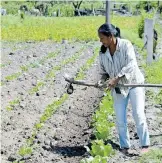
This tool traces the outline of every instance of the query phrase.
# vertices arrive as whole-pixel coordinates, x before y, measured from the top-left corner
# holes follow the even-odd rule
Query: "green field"
[[[2,38],[3,40],[14,41],[26,41],[30,40],[41,41],[51,39],[49,40],[60,41],[63,39],[74,40],[83,40],[87,41],[94,40],[98,40],[97,31],[98,27],[105,22],[105,18],[103,16],[95,17],[73,17],[65,18],[63,17],[59,18],[55,18],[47,17],[49,18],[41,17],[27,17],[26,16],[24,20],[19,19],[21,18],[17,16],[10,16],[12,15],[8,16],[2,17]],[[112,16],[112,23],[117,26],[121,28],[122,34],[128,36],[134,40],[133,38],[138,37],[137,30],[139,19],[139,17],[128,17],[128,18],[116,16]]]

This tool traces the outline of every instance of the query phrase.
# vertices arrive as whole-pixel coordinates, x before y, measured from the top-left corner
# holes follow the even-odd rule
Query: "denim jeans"
[[[113,94],[114,106],[116,117],[116,123],[118,131],[119,136],[120,146],[122,148],[129,148],[130,146],[130,140],[127,125],[127,116],[126,118],[128,101],[130,98],[130,102],[132,107],[133,113],[133,117],[136,124],[137,132],[140,142],[140,146],[149,146],[150,144],[149,134],[147,126],[146,119],[144,111],[145,105],[145,93],[144,88],[138,87],[137,87],[129,90],[127,97],[125,97],[121,94],[116,94],[114,91]]]

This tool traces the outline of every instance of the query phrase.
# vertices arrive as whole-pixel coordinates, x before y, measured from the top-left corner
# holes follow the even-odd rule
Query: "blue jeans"
[[[150,144],[149,134],[147,126],[146,119],[144,111],[145,105],[145,93],[144,88],[138,87],[137,87],[129,90],[129,94],[125,97],[121,94],[117,94],[114,92],[113,91],[114,106],[116,117],[116,123],[118,131],[120,143],[120,147],[123,148],[129,148],[130,146],[130,140],[127,125],[127,118],[126,116],[128,101],[130,98],[130,102],[132,107],[133,113],[133,117],[135,121],[137,130],[137,133],[140,141],[140,145],[143,146],[149,146]]]

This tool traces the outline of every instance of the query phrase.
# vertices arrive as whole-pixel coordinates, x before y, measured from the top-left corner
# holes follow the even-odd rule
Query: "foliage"
[[[161,163],[162,161],[162,149],[154,149],[150,150],[147,154],[145,154],[140,158],[139,163],[146,163],[150,162],[157,163]]]
[[[40,1],[35,2],[29,1],[28,2],[24,1],[25,2],[18,1],[16,2],[13,1],[9,2],[2,2],[2,7],[6,9],[8,14],[10,14],[17,15],[21,5],[26,5],[29,10],[29,11],[36,6],[43,4],[41,5],[46,6],[48,6],[44,12],[43,15],[48,16],[52,16],[52,13],[57,12],[58,12],[59,9],[61,13],[61,16],[66,17],[64,16],[69,17],[74,16],[74,8],[72,4],[73,3],[69,1],[69,2],[57,1],[54,2],[50,1],[38,2]],[[103,3],[99,1],[94,1],[96,2],[91,3],[84,1],[83,2],[80,7],[80,9],[91,9],[92,3],[94,8],[99,8],[103,7]]]
[[[96,59],[98,55],[98,50],[100,49],[96,48],[95,50],[95,54],[90,58],[89,58],[85,64],[81,67],[78,74],[77,75],[76,80],[79,80],[84,78],[85,76],[86,69],[87,71],[92,64],[93,64]]]
[[[94,128],[95,128],[94,133],[97,139],[109,140],[107,139],[111,138],[111,129],[114,125],[114,123],[112,121],[114,112],[113,111],[113,107],[112,98],[110,94],[108,93],[103,99],[100,104],[100,105],[99,109],[94,113],[96,114],[94,114],[92,119]]]
[[[91,155],[93,156],[97,156],[98,155],[102,157],[106,157],[111,155],[113,152],[111,145],[105,145],[103,141],[104,140],[96,140],[92,142],[92,144],[91,148],[92,148],[90,152]]]
[[[30,147],[22,146],[22,148],[21,146],[18,153],[22,156],[29,155],[33,154],[32,153],[32,148]]]
[[[94,128],[94,134],[96,138],[96,140],[91,142],[92,143],[91,147],[91,151],[88,147],[86,147],[87,151],[92,155],[90,156],[92,157],[81,160],[81,163],[96,163],[100,162],[105,163],[107,162],[109,157],[114,154],[114,152],[110,144],[105,145],[104,142],[112,137],[111,132],[112,129],[110,129],[114,126],[113,119],[114,112],[112,107],[113,103],[112,98],[110,94],[110,92],[107,92],[103,98],[101,102],[98,110],[96,110],[96,111],[92,118],[92,124]]]
[[[20,99],[18,98],[14,100],[9,102],[9,105],[5,108],[9,111],[11,111],[14,107],[20,103]]]
[[[38,82],[36,86],[32,88],[29,92],[29,94],[33,94],[39,91],[40,87],[42,87],[46,84],[45,83],[40,81],[41,82]]]
[[[158,84],[162,83],[162,72],[161,74],[162,70],[162,58],[158,59],[160,60],[154,62],[150,65],[145,65],[147,64],[143,65],[143,66],[145,70],[145,74],[146,80],[148,83],[157,84]]]
[[[22,73],[23,72],[16,72],[18,73],[14,73],[10,75],[5,77],[6,80],[10,81],[18,78]]]
[[[62,41],[62,39],[64,39],[72,41],[77,41],[81,40],[90,41],[98,40],[98,36],[97,31],[100,25],[104,23],[106,19],[102,16],[98,17],[83,17],[55,18],[55,19],[48,17],[47,18],[43,17],[28,17],[27,15],[23,22],[21,21],[19,17],[8,15],[9,16],[2,17],[2,38],[3,40],[14,41],[25,41],[29,40],[41,41],[50,39],[51,40],[58,41]],[[121,33],[122,35],[123,31],[137,35],[137,25],[139,21],[139,17],[127,17],[127,18],[119,16],[113,16],[112,23],[117,26],[121,28]]]
[[[156,94],[155,99],[156,103],[162,105],[162,88],[157,95]]]
[[[79,162],[82,163],[107,163],[108,157],[103,157],[98,155],[94,157],[90,156],[89,158],[83,159]]]
[[[139,38],[142,38],[143,37],[144,29],[144,20],[147,18],[153,18],[154,14],[155,13],[147,13],[144,11],[142,11],[140,21],[138,25],[138,32]]]

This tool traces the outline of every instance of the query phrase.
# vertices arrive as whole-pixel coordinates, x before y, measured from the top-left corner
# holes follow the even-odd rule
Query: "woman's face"
[[[100,41],[105,47],[109,47],[111,43],[112,39],[112,36],[105,36],[104,34],[100,33],[98,35],[100,39]]]

